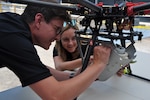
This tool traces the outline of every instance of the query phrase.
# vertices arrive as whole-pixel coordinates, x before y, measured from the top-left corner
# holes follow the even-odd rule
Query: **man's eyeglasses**
[[[57,26],[58,25],[54,25],[52,22],[51,24],[54,29],[56,33],[56,35],[58,35],[62,33],[62,28]],[[63,27],[66,27],[68,24],[72,26],[76,26],[76,20],[74,19],[68,22],[64,22],[63,24]]]
[[[61,28],[57,28],[56,33],[58,36],[62,31],[62,29]]]
[[[53,23],[50,23],[55,31],[57,36],[58,35],[61,33],[62,29],[63,28],[56,26],[58,25],[54,25]]]

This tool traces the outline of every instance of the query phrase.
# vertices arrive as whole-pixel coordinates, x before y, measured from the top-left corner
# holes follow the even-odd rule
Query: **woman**
[[[82,67],[82,59],[81,59],[79,51],[78,46],[75,35],[75,31],[78,30],[78,27],[69,23],[65,23],[65,27],[63,27],[60,38],[60,40],[56,41],[56,44],[53,51],[53,55],[55,67],[57,70],[64,71],[76,71],[77,69]],[[124,68],[121,68],[117,73],[118,76],[122,76],[123,74],[123,72]],[[82,45],[82,51],[85,51],[86,47],[87,46]],[[92,57],[91,56],[90,61],[92,61]]]

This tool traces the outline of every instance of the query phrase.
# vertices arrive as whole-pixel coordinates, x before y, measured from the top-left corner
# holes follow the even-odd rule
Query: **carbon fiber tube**
[[[133,12],[137,12],[145,10],[150,9],[150,1],[149,3],[141,4],[143,5],[134,6],[133,8]]]
[[[39,0],[4,0],[4,1],[13,3],[26,4],[34,5],[43,6],[50,6],[54,8],[67,10],[70,11],[77,11],[78,9],[78,7],[72,6],[68,6],[64,5],[66,6],[62,5],[61,5],[57,3],[48,2]]]
[[[70,0],[70,3],[74,3],[81,4],[81,5],[86,7],[98,13],[101,13],[102,9],[101,7],[97,6],[93,3],[87,0]]]
[[[143,11],[143,13],[145,9],[146,10],[150,9],[150,1],[149,3],[141,4],[142,5],[128,7],[127,12],[128,16],[130,16]]]

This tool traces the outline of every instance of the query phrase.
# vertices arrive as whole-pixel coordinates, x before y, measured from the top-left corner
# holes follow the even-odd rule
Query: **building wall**
[[[24,10],[26,6],[27,5],[20,4],[8,3],[1,1],[0,2],[0,12],[12,12],[20,14],[22,14],[22,13]]]

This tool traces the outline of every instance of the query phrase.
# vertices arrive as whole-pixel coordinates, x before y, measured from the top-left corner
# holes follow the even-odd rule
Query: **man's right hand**
[[[93,53],[94,57],[93,62],[95,64],[102,64],[107,65],[108,63],[111,51],[111,47],[109,46],[104,46],[100,45],[102,46],[95,46],[94,49],[94,55]]]

